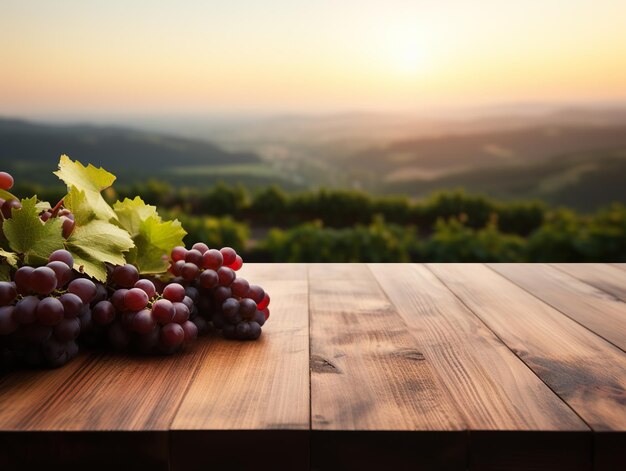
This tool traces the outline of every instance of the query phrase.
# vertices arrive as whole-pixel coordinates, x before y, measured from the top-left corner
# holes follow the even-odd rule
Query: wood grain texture
[[[29,422],[38,416],[40,410],[45,407],[49,400],[59,394],[62,389],[91,361],[91,355],[81,352],[78,357],[62,368],[50,370],[22,370],[10,372],[0,377],[0,431],[13,431],[27,430]]]
[[[202,363],[172,424],[172,470],[207,469],[216,463],[215,456],[219,455],[222,463],[228,463],[235,469],[309,469],[308,449],[310,420],[308,314],[308,286],[307,281],[284,279],[288,266],[277,264],[273,266],[259,266],[258,271],[264,276],[257,276],[257,265],[248,268],[246,274],[250,280],[263,286],[271,295],[271,316],[260,339],[254,342],[215,340],[206,351]],[[290,449],[284,452],[279,451],[257,432],[272,430],[279,441]],[[223,437],[214,431],[232,431]],[[232,443],[225,442],[229,436]]]
[[[408,332],[406,325],[365,265],[351,264],[348,280],[344,276],[346,266],[329,264],[321,270],[317,266],[310,272],[311,348],[311,417],[314,436],[311,451],[314,469],[377,469],[381,467],[380,457],[384,455],[384,442],[377,440],[374,435],[355,435],[353,431],[387,431],[391,432],[422,431],[395,449],[397,461],[413,464],[419,470],[418,454],[426,453],[438,455],[443,470],[449,450],[463,449],[466,436],[460,432],[467,427],[457,408],[433,371],[430,360],[422,354],[421,347]],[[328,454],[335,456],[333,463],[341,463],[348,467],[334,467],[324,457]],[[464,469],[465,463],[454,462],[455,469]],[[326,431],[344,432],[327,434]],[[364,468],[356,463],[368,464]]]
[[[308,361],[309,357],[307,283],[303,281],[276,281],[254,278],[272,294],[271,316],[259,340],[251,342],[216,339],[204,353],[203,361],[172,424],[172,430],[243,430],[266,429],[309,429],[309,388]]]
[[[626,302],[626,273],[617,267],[602,263],[571,263],[567,264],[551,264],[556,268],[577,278],[582,281],[608,293],[609,293],[622,301]]]
[[[186,387],[202,357],[202,350],[211,343],[211,338],[202,338],[190,350],[179,352],[175,355],[149,357],[118,354],[94,355],[84,367],[67,381],[62,388],[50,394],[42,408],[22,422],[22,429],[56,431],[85,431],[116,430],[121,431],[144,430],[158,430],[167,431],[177,409],[184,396]]]
[[[626,303],[603,291],[583,282],[564,272],[546,264],[489,264],[491,268],[563,313],[610,342],[626,352]]]
[[[625,430],[626,423],[626,354],[617,348],[484,265],[476,264],[427,264],[429,268],[517,355],[554,391],[572,407],[584,421],[596,431]]]
[[[557,396],[515,355],[432,273],[422,265],[392,264],[378,264],[369,266],[402,317],[433,367],[442,378],[470,428],[474,430],[498,430],[589,431],[589,427]]]

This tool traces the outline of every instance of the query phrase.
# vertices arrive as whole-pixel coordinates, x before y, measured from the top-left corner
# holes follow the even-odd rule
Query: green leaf
[[[107,276],[105,262],[117,265],[122,265],[126,263],[124,253],[130,250],[134,245],[127,231],[107,221],[95,219],[84,225],[77,224],[72,234],[66,243],[67,248],[75,258],[75,268],[100,281],[106,281]]]
[[[65,196],[63,201],[66,208],[70,209],[74,217],[74,219],[77,225],[85,225],[94,219],[102,219],[106,221],[112,219],[104,214],[104,218],[98,218],[91,206],[85,191],[82,191],[72,185],[69,189],[69,193]]]
[[[1,259],[9,265],[13,267],[17,267],[18,258],[16,253],[5,251],[4,249],[0,248],[0,259]]]
[[[167,257],[174,246],[183,245],[183,239],[186,234],[179,220],[163,221],[156,211],[156,207],[145,204],[138,196],[134,200],[126,199],[122,202],[115,202],[114,207],[120,225],[129,232],[135,244],[135,248],[131,249],[127,257],[127,262],[135,264],[142,274],[159,273],[166,271],[168,264]]]
[[[62,155],[59,164],[59,170],[53,173],[56,175],[68,185],[68,190],[71,195],[73,186],[79,192],[84,192],[87,204],[94,218],[105,220],[116,219],[115,213],[101,195],[101,191],[111,186],[116,177],[102,168],[97,168],[90,164],[86,167],[77,161],[72,161],[67,155]],[[67,200],[64,200],[64,206],[69,209],[74,213],[81,210],[73,206],[77,203],[71,197]]]
[[[13,209],[11,218],[6,220],[3,225],[3,230],[11,249],[17,253],[24,254],[24,262],[31,264],[42,264],[53,251],[63,248],[62,221],[57,218],[53,218],[44,223],[39,217],[39,212],[36,206],[37,202],[36,197],[21,200],[22,209]]]
[[[11,199],[18,199],[17,197],[6,190],[2,189],[0,189],[0,198],[4,199],[5,201]]]
[[[41,201],[39,201],[36,205],[36,207],[39,213],[51,209],[51,206],[49,202]]]

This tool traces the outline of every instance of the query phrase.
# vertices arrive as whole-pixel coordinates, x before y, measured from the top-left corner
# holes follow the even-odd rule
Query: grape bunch
[[[108,271],[105,282],[93,282],[84,271],[85,266],[80,264],[80,271],[74,270],[75,261],[71,253],[64,249],[56,250],[40,265],[25,263],[33,261],[27,253],[20,253],[3,231],[3,220],[12,218],[15,211],[23,210],[22,203],[7,191],[13,186],[13,177],[0,171],[0,249],[0,274],[5,281],[0,281],[0,369],[17,365],[56,367],[62,366],[78,354],[79,344],[109,347],[118,350],[130,350],[146,354],[171,354],[192,344],[199,335],[207,334],[213,327],[228,339],[257,340],[269,315],[270,296],[261,288],[236,275],[243,265],[242,257],[232,248],[212,249],[200,242],[187,249],[180,245],[171,250],[169,267],[166,273],[143,276],[134,264],[113,266],[103,262]],[[62,220],[62,235],[66,240],[73,233],[76,223],[73,215],[62,199],[54,206],[30,215],[43,224],[55,217]]]
[[[76,277],[72,269],[74,262],[71,254],[65,250],[57,250],[50,255],[45,266],[34,267],[25,265],[16,270],[12,282],[0,281],[0,341],[3,364],[22,363],[29,365],[61,366],[73,358],[78,352],[77,340],[82,330],[88,329],[91,321],[89,303],[95,298],[97,291],[96,285],[88,278]]]
[[[243,261],[233,248],[211,249],[205,244],[200,242],[195,244],[188,250],[181,246],[174,248],[171,253],[170,273],[175,276],[173,281],[184,286],[190,298],[196,303],[198,312],[194,320],[198,317],[212,323],[213,327],[221,331],[225,339],[256,340],[261,334],[261,328],[269,317],[269,295],[259,285],[250,285],[245,278],[237,278],[236,273],[243,265]]]
[[[186,295],[184,286],[174,283],[164,286],[158,281],[140,277],[138,270],[131,264],[114,267],[109,275],[112,294],[109,299],[101,301],[92,308],[94,321],[102,325],[108,325],[106,332],[106,339],[113,348],[119,350],[131,348],[143,353],[160,353],[171,354],[183,347],[191,345],[198,335],[198,327],[188,319],[194,307],[193,301]]]

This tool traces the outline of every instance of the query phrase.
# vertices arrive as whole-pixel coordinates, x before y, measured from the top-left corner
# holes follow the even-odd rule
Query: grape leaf
[[[17,259],[17,254],[3,250],[5,249],[0,248],[0,259],[3,259],[9,265],[13,267],[17,267],[18,257]]]
[[[163,221],[156,211],[156,207],[145,204],[138,196],[134,200],[126,199],[122,202],[118,201],[114,205],[114,209],[118,217],[119,224],[129,232],[135,244],[135,248],[131,249],[127,257],[127,262],[136,265],[140,272],[144,274],[165,272],[168,265],[167,257],[174,246],[183,245],[183,239],[186,234],[179,220]]]
[[[101,191],[111,186],[116,177],[102,168],[97,168],[90,164],[86,167],[82,165],[79,161],[72,161],[67,155],[62,155],[59,162],[59,170],[53,173],[56,175],[68,185],[68,191],[71,193],[73,187],[80,191],[85,193],[87,204],[94,218],[105,220],[116,219],[115,213],[101,195]],[[69,209],[74,213],[77,208],[73,207],[75,201],[70,198],[68,201],[64,201],[64,206]]]
[[[24,254],[24,262],[31,264],[42,264],[53,251],[63,248],[62,221],[57,218],[53,218],[44,223],[39,217],[39,211],[36,206],[38,199],[34,196],[28,199],[21,200],[22,209],[12,209],[12,217],[4,222],[3,230],[11,248],[14,252]]]
[[[0,189],[0,198],[4,199],[5,201],[11,199],[18,199],[18,198],[6,190]]]
[[[83,225],[77,224],[73,232],[66,242],[66,248],[73,255],[75,262],[75,268],[100,281],[106,281],[107,275],[105,262],[117,265],[122,265],[126,263],[124,253],[130,250],[134,245],[127,231],[107,221],[95,219]]]
[[[6,251],[0,247],[0,281],[11,281],[11,275],[10,277],[11,267],[17,268],[18,259],[16,253]]]
[[[64,206],[71,211],[77,225],[84,225],[92,220],[97,218],[97,216],[90,205],[90,202],[85,191],[82,191],[75,187],[71,186],[67,195],[64,197],[63,202]],[[107,216],[104,220],[111,220]]]

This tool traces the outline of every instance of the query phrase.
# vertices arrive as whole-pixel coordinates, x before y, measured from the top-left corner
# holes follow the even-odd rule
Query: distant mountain
[[[379,191],[390,193],[405,193],[419,197],[441,188],[464,188],[472,192],[480,192],[502,198],[540,198],[555,204],[563,204],[582,209],[592,209],[612,201],[626,202],[626,186],[623,181],[626,170],[626,125],[573,125],[563,126],[552,125],[520,129],[452,135],[399,141],[357,153],[341,162],[347,171],[358,169],[355,177],[361,186],[375,187]]]
[[[60,155],[65,154],[82,162],[104,167],[117,175],[121,181],[127,182],[155,177],[171,180],[179,176],[178,171],[182,171],[180,178],[192,180],[206,172],[207,167],[224,167],[252,166],[260,164],[259,156],[251,152],[229,152],[216,145],[202,140],[186,139],[164,134],[139,131],[120,127],[99,127],[87,125],[55,125],[39,124],[18,120],[0,118],[0,159],[2,169],[14,172],[16,177],[23,175],[29,180],[44,183],[52,181],[51,171],[55,169]],[[197,173],[194,169],[204,169]]]

